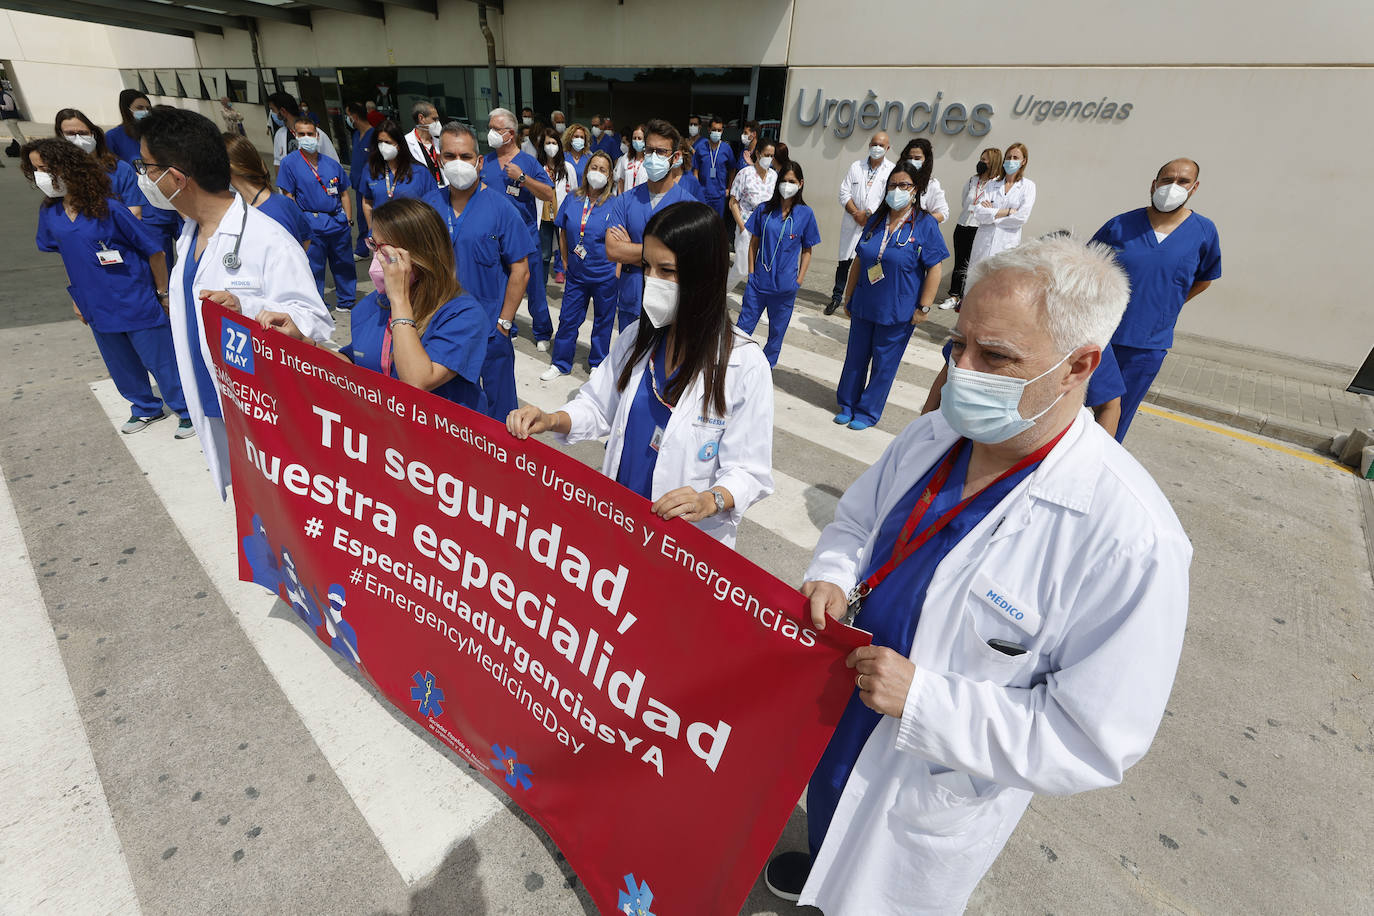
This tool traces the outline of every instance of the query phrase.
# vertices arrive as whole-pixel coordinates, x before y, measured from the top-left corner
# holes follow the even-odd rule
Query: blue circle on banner
[[[704,461],[709,461],[715,458],[718,452],[718,445],[717,441],[713,440],[704,444],[699,451],[698,456],[699,460]]]

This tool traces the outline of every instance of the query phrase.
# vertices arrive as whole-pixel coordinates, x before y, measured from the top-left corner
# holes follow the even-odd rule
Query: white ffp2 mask
[[[1152,205],[1161,212],[1171,212],[1178,209],[1187,201],[1189,193],[1186,187],[1173,183],[1157,187],[1152,196]]]
[[[443,173],[450,185],[460,190],[465,190],[473,185],[478,177],[478,170],[475,165],[460,159],[456,159],[445,162],[442,167]]]
[[[644,314],[655,328],[662,328],[672,323],[676,315],[679,302],[679,285],[671,281],[645,275],[642,299],[642,306]]]

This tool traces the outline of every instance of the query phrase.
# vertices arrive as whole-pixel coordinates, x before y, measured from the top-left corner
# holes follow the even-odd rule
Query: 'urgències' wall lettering
[[[864,100],[824,98],[824,89],[816,89],[811,112],[806,111],[806,88],[801,88],[795,116],[804,128],[816,125],[832,129],[837,137],[848,138],[853,134],[856,127],[865,131],[882,130],[890,132],[928,133],[934,135],[937,131],[952,136],[966,131],[971,136],[978,137],[990,133],[993,108],[989,103],[979,103],[970,107],[962,103],[943,103],[943,93],[938,91],[932,101],[918,101],[907,105],[897,99],[879,103],[876,92],[870,89]]]

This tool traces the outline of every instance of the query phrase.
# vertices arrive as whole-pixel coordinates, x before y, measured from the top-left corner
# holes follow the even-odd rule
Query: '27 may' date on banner
[[[604,913],[713,914],[737,912],[787,820],[853,689],[843,658],[868,635],[835,625],[814,631],[799,592],[681,520],[665,522],[651,514],[648,502],[538,440],[517,441],[490,419],[277,334],[210,303],[203,312],[225,415],[240,543],[240,575],[276,593],[316,635],[383,695],[502,789],[549,832]]]

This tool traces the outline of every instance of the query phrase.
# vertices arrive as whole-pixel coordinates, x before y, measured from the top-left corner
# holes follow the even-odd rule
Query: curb
[[[1152,390],[1146,396],[1146,402],[1174,411],[1319,451],[1325,451],[1333,439],[1333,433],[1319,426],[1281,417],[1277,417],[1250,412],[1214,400],[1167,390]]]

